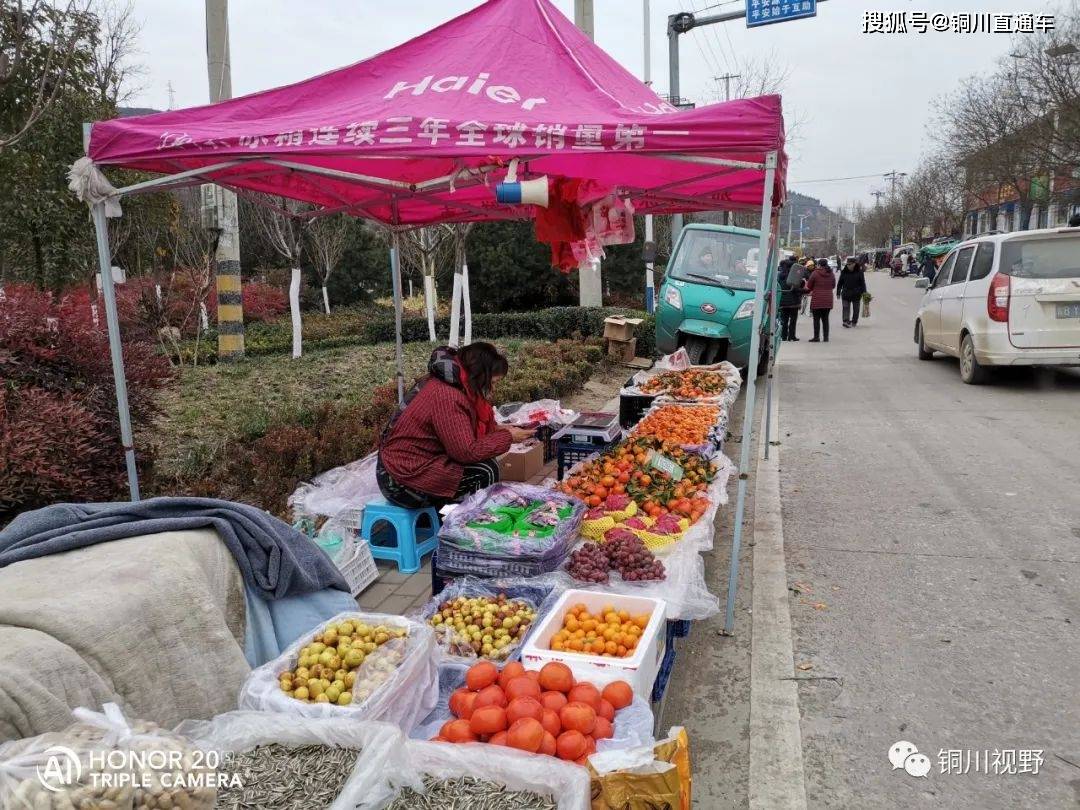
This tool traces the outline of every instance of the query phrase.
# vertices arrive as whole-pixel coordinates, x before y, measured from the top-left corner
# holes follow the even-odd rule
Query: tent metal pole
[[[397,392],[399,406],[404,406],[404,375],[402,317],[403,312],[399,233],[396,228],[392,232],[392,243],[390,252],[395,323],[395,355]],[[396,220],[396,202],[394,206]]]
[[[103,201],[90,207],[95,229],[99,268],[105,305],[111,359],[113,371],[122,445],[124,450],[130,497],[132,503],[140,500],[138,476],[135,460],[131,423],[116,300],[108,238],[108,227]]]
[[[759,272],[756,280],[750,351],[747,375],[746,397],[744,411],[738,490],[730,564],[724,633],[731,635],[734,630],[734,611],[748,479],[751,460],[751,450],[753,434],[753,422],[756,400],[756,382],[766,281],[768,272],[766,267],[764,272]],[[767,154],[760,225],[759,257],[766,261],[770,250],[772,213],[772,197],[777,165],[777,152],[773,151]]]
[[[773,268],[779,269],[780,246],[777,240],[773,240],[769,250],[769,355],[769,360],[765,372],[765,459],[769,459],[769,447],[772,440],[772,369],[775,358],[775,334],[777,334],[777,297],[779,293],[777,286],[777,278],[774,274]],[[778,232],[780,216],[773,218],[770,227],[773,233]]]

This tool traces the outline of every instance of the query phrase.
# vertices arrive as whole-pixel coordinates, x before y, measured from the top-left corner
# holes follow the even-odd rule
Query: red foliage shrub
[[[288,295],[283,289],[260,282],[254,281],[242,284],[242,298],[245,323],[272,321],[287,311],[289,307]],[[207,302],[207,306],[212,322],[216,322],[217,306],[216,292],[211,290]]]
[[[100,328],[93,327],[88,303],[80,316],[78,302],[59,303],[48,293],[26,288],[8,289],[0,307],[0,379],[4,382],[0,415],[0,513],[19,511],[59,500],[110,499],[120,492],[125,476],[108,341],[102,310]],[[133,426],[137,429],[153,416],[155,392],[171,375],[170,366],[150,342],[126,339],[124,357]]]

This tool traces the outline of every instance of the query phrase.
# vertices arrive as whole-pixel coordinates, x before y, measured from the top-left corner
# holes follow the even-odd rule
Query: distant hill
[[[803,236],[809,247],[811,239],[835,238],[838,224],[844,237],[850,238],[852,222],[824,205],[818,199],[789,190],[788,201],[782,213],[780,224],[780,237],[785,240],[790,230],[792,244],[798,244],[801,215],[807,215],[803,222]]]

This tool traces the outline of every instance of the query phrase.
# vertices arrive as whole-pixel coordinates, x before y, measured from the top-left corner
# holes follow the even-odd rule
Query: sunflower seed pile
[[[437,779],[428,775],[424,779],[426,793],[420,794],[406,787],[395,801],[388,806],[385,810],[557,810],[557,803],[550,798],[530,791],[510,791],[504,786],[490,781],[468,777],[453,779]]]
[[[223,770],[229,774],[237,774],[242,787],[228,786],[219,789],[215,810],[307,810],[329,806],[338,797],[352,770],[361,751],[354,749],[317,745],[294,747],[272,744],[259,746],[248,751],[229,754],[223,762]]]

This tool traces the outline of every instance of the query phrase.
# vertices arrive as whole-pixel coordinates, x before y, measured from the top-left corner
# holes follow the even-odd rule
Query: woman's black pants
[[[829,338],[829,317],[831,310],[830,308],[811,308],[813,318],[814,334],[814,339],[817,340],[823,337],[824,342],[828,342]]]

